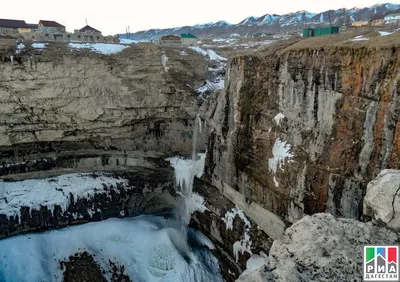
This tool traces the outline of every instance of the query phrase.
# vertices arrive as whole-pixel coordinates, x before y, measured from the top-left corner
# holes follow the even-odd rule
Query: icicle
[[[180,157],[175,157],[167,159],[174,168],[175,174],[175,181],[176,185],[180,190],[184,197],[184,205],[182,206],[181,215],[183,219],[185,226],[189,223],[191,215],[194,211],[199,210],[198,206],[203,206],[202,204],[200,205],[198,200],[194,200],[193,195],[193,186],[194,178],[196,177],[200,178],[202,176],[205,166],[206,153],[198,154],[196,152],[197,136],[198,132],[202,130],[201,118],[197,115],[194,121],[192,147],[192,159],[187,159]]]
[[[202,133],[202,121],[200,116],[198,115],[197,114],[198,126],[199,128],[199,132]]]

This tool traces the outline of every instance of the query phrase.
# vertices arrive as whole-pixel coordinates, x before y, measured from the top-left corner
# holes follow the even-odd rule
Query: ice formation
[[[272,150],[273,156],[274,157],[269,159],[269,170],[276,174],[278,168],[283,170],[282,168],[286,160],[290,161],[294,156],[290,151],[291,151],[291,145],[286,142],[287,141],[282,141],[278,138],[275,142],[275,143]]]
[[[233,230],[233,222],[236,216],[238,216],[242,219],[245,224],[245,231],[243,237],[240,241],[235,242],[233,246],[233,251],[236,261],[237,262],[238,262],[239,256],[239,252],[242,253],[246,252],[250,254],[252,254],[251,248],[252,242],[250,239],[249,231],[250,233],[251,224],[249,220],[247,218],[242,210],[237,206],[236,206],[230,211],[226,212],[225,217],[223,220],[226,224],[226,228],[229,230]]]
[[[161,282],[184,282],[188,281],[197,282],[211,281],[222,282],[217,259],[206,249],[188,245],[184,234],[174,229],[172,220],[153,216],[141,216],[136,218],[118,219],[110,219],[105,221],[75,226],[43,233],[29,234],[0,240],[0,260],[6,263],[0,263],[0,281],[16,282],[27,281],[48,281],[59,282],[63,281],[63,273],[59,266],[59,260],[63,261],[72,255],[86,251],[91,254],[100,267],[106,271],[110,269],[109,260],[118,265],[124,266],[125,271],[132,281]],[[197,241],[212,246],[199,231],[190,233],[197,237]],[[110,274],[106,274],[107,281],[111,281]]]
[[[282,113],[278,113],[274,118],[274,119],[278,126],[279,124],[280,126],[280,123],[285,117]]]
[[[61,207],[62,212],[66,211],[73,200],[75,204],[79,198],[91,198],[96,194],[104,193],[109,194],[109,190],[104,189],[104,185],[107,187],[115,187],[119,186],[124,188],[128,186],[128,181],[124,179],[115,177],[109,174],[99,173],[94,178],[93,174],[84,173],[82,174],[69,174],[50,178],[40,179],[32,179],[23,181],[11,182],[4,182],[0,179],[0,214],[5,214],[9,219],[11,216],[18,217],[21,221],[21,216],[20,212],[22,207],[28,207],[30,211],[35,210],[40,210],[42,206],[46,206],[53,214],[54,209],[56,205]],[[90,214],[95,212],[87,210]]]

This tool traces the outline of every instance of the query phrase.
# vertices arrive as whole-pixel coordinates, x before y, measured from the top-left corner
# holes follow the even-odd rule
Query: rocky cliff
[[[330,214],[323,213],[305,217],[288,228],[281,239],[274,242],[269,255],[263,266],[256,270],[244,272],[236,282],[263,282],[267,281],[284,282],[319,281],[363,281],[363,246],[368,245],[396,245],[399,241],[399,234],[387,229],[378,227],[370,223],[363,223],[353,219],[336,219]]]
[[[277,226],[283,226],[284,221],[295,222],[307,214],[326,212],[342,217],[360,218],[362,214],[363,200],[368,182],[377,176],[382,169],[400,167],[400,49],[398,33],[385,38],[381,37],[362,42],[347,41],[334,43],[335,37],[317,38],[299,42],[287,41],[270,47],[262,52],[234,57],[230,60],[225,91],[213,96],[201,109],[201,114],[208,124],[209,136],[206,174],[210,181],[236,203],[240,202],[241,206],[252,219],[257,210],[264,210],[264,215],[257,220],[270,235],[277,232]],[[282,220],[275,219],[274,215],[278,215]],[[269,223],[262,225],[266,218]],[[274,227],[268,226],[273,221]],[[327,46],[329,40],[334,42]]]
[[[205,71],[208,63],[204,57],[190,50],[183,51],[171,48],[164,49],[152,44],[131,45],[120,53],[109,56],[94,53],[87,49],[71,50],[68,45],[60,43],[51,43],[42,51],[28,47],[14,54],[14,63],[10,62],[11,49],[2,49],[0,65],[0,147],[1,161],[0,174],[5,175],[20,172],[49,169],[57,167],[93,167],[106,164],[137,165],[134,160],[175,154],[183,155],[190,154],[192,145],[192,125],[197,109],[197,98],[193,88],[201,86],[205,79]],[[163,54],[168,58],[166,66],[161,62]]]

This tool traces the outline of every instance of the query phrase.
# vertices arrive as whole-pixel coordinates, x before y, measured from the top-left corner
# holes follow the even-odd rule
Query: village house
[[[372,20],[367,20],[369,21],[361,21],[353,22],[351,26],[354,27],[366,27],[371,25],[372,24]]]
[[[39,32],[43,33],[52,34],[61,34],[66,32],[66,27],[54,21],[42,20],[40,20],[38,26]]]
[[[98,30],[88,25],[87,25],[79,30],[75,30],[73,36],[72,34],[72,38],[68,33],[68,37],[75,41],[95,42],[104,42],[104,38],[101,31]]]
[[[12,35],[16,35],[21,31],[19,30],[23,30],[27,28],[27,25],[25,21],[21,20],[4,19],[0,19],[0,34]]]
[[[396,13],[392,14],[389,14],[384,17],[385,24],[400,24],[400,13]]]
[[[61,40],[65,40],[64,39],[66,35],[66,27],[54,21],[42,20],[40,20],[38,26],[38,32],[32,33],[32,39],[36,39],[34,38],[37,37],[37,39],[44,40],[54,40],[56,41]]]
[[[38,24],[31,24],[27,23],[27,26],[30,30],[30,32],[37,32],[39,29]]]
[[[186,46],[192,46],[197,45],[197,41],[198,41],[197,37],[190,33],[184,33],[186,34],[181,34],[181,40],[183,45]]]
[[[169,46],[178,47],[182,46],[182,41],[181,37],[180,37],[173,35],[167,35],[165,36],[161,36],[159,42],[160,45],[163,46]]]
[[[27,25],[23,28],[19,28],[18,31],[20,33],[32,33],[38,31],[38,24],[25,24]]]
[[[327,35],[331,35],[339,33],[340,29],[338,26],[327,26],[325,27],[309,28],[305,28],[303,31],[303,37],[305,38],[310,37],[323,36]]]
[[[376,19],[372,20],[372,26],[384,26],[385,22],[384,19]]]

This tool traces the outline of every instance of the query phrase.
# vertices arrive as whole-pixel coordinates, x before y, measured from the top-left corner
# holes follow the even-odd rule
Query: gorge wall
[[[378,38],[361,43],[348,41],[344,43],[327,45],[325,41],[317,38],[298,42],[284,42],[257,53],[238,56],[230,60],[225,90],[211,97],[201,109],[201,115],[208,125],[209,136],[206,175],[210,182],[236,203],[271,236],[279,237],[286,222],[293,223],[307,214],[327,212],[340,217],[360,218],[362,214],[362,203],[368,182],[377,176],[383,168],[400,168],[400,46],[391,43],[400,36],[392,34],[391,39]],[[257,215],[263,210],[263,216]]]
[[[0,239],[29,232],[37,232],[112,218],[130,217],[145,214],[163,214],[182,206],[183,199],[177,194],[173,168],[165,158],[175,156],[191,156],[196,116],[201,101],[208,93],[203,92],[201,97],[194,91],[216,72],[206,73],[210,66],[223,71],[223,66],[188,48],[161,48],[153,44],[132,44],[120,53],[109,56],[97,54],[87,49],[74,50],[64,43],[50,43],[42,50],[37,50],[26,44],[25,48],[17,52],[14,45],[7,49],[0,48]],[[191,223],[198,229],[209,231],[210,217],[218,226],[212,230],[217,234],[219,241],[213,240],[218,246],[214,253],[221,263],[226,281],[234,281],[245,267],[248,254],[234,254],[232,246],[242,240],[243,234],[251,234],[251,239],[268,237],[255,226],[245,226],[242,219],[236,218],[230,230],[224,220],[224,214],[236,206],[224,198],[222,203],[214,211],[199,217],[198,223]],[[197,136],[197,151],[204,151],[206,142],[205,136]],[[256,250],[262,249],[264,243],[271,245],[268,240],[260,240],[247,249]],[[168,58],[167,63],[162,59],[164,55]],[[14,55],[14,63],[9,59]]]
[[[400,47],[389,43],[396,35],[360,43],[322,44],[317,38],[304,41],[283,41],[258,52],[235,56],[230,60],[224,90],[211,94],[200,109],[201,122],[197,150],[207,150],[206,169],[202,180],[196,180],[194,190],[205,198],[206,212],[193,214],[191,224],[211,238],[226,281],[234,281],[245,267],[250,254],[268,253],[273,240],[282,238],[285,228],[306,215],[327,212],[339,217],[361,218],[367,184],[385,168],[400,169]],[[7,60],[9,54],[3,51],[0,64],[0,177],[11,182],[26,178],[50,177],[68,172],[129,170],[127,189],[119,187],[104,187],[105,192],[91,202],[83,201],[70,206],[68,216],[56,211],[54,221],[48,222],[49,209],[44,208],[33,215],[22,207],[22,222],[15,217],[0,218],[6,236],[26,231],[72,224],[118,216],[124,217],[169,208],[174,196],[173,172],[164,158],[177,155],[188,156],[192,154],[193,136],[199,105],[194,89],[201,86],[206,78],[205,70],[211,65],[202,56],[190,50],[163,49],[151,44],[132,45],[119,54],[108,56],[95,54],[86,50],[72,51],[63,44],[53,43],[40,52],[27,48],[16,57],[14,64]],[[105,210],[92,215],[85,205]],[[168,57],[167,70],[160,59],[164,54]],[[237,216],[239,208],[245,212],[248,220]],[[115,190],[114,196],[108,201],[108,195]]]
[[[60,167],[92,167],[108,165],[152,166],[151,158],[159,158],[163,155],[187,155],[191,154],[193,121],[197,110],[197,98],[193,88],[199,87],[205,80],[205,70],[208,63],[204,57],[188,49],[185,57],[178,50],[168,48],[164,50],[153,44],[140,44],[131,46],[120,53],[111,56],[95,54],[87,49],[71,50],[66,44],[51,43],[42,51],[27,47],[15,56],[13,65],[8,58],[11,53],[6,50],[1,50],[0,73],[0,147],[1,161],[0,174],[4,175],[37,170],[45,170]],[[164,68],[161,59],[164,54],[169,58],[168,71]]]

